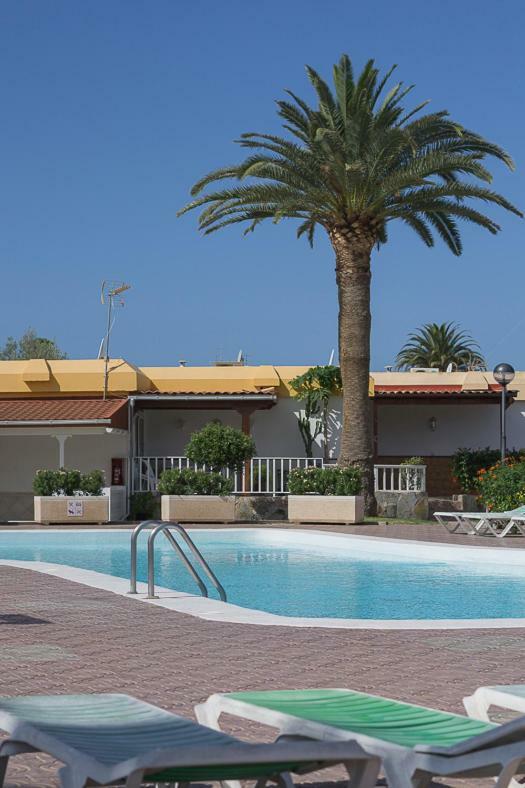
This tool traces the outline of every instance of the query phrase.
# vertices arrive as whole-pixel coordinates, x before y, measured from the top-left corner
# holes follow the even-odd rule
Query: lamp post
[[[493,373],[495,380],[501,385],[501,402],[500,433],[501,461],[503,464],[506,459],[506,409],[507,387],[515,377],[515,370],[510,364],[504,363],[500,363],[494,368]]]

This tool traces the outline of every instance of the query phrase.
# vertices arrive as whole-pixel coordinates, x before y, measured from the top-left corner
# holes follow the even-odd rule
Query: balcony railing
[[[288,495],[288,478],[291,470],[297,468],[324,467],[323,458],[289,457],[254,457],[241,472],[233,473],[234,493],[277,495]],[[206,466],[199,466],[183,456],[140,456],[133,459],[132,492],[156,492],[159,476],[164,470],[173,469],[181,470],[187,468],[198,470],[206,470]],[[426,488],[426,466],[376,465],[374,470],[376,491],[387,492],[424,492]],[[232,474],[227,469],[224,474],[228,479]]]
[[[377,465],[374,467],[375,489],[376,492],[395,492],[399,493],[412,492],[426,492],[426,466],[422,465]]]
[[[228,468],[223,473],[229,479],[233,475],[234,493],[277,495],[288,494],[288,478],[290,471],[296,468],[323,467],[323,458],[287,457],[255,457],[244,467],[242,472],[231,473]],[[188,468],[196,470],[206,470],[206,466],[198,465],[192,462],[187,457],[180,456],[176,457],[134,457],[133,477],[132,484],[134,492],[156,491],[160,475],[164,470],[173,469],[181,470]]]

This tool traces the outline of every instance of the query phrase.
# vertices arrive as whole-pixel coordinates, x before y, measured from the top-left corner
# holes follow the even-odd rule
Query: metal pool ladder
[[[131,543],[130,594],[137,594],[137,542],[140,532],[145,529],[153,529],[148,538],[148,588],[147,599],[159,598],[155,593],[155,576],[154,557],[155,539],[159,533],[163,533],[175,552],[198,586],[202,596],[208,597],[208,591],[206,586],[194,565],[177,541],[172,531],[177,532],[189,548],[196,562],[208,578],[220,597],[221,601],[227,602],[226,592],[211,568],[185,529],[178,523],[155,520],[148,520],[139,524],[132,532]]]

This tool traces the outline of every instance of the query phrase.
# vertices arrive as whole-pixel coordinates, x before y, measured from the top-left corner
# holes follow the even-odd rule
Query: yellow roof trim
[[[32,383],[36,382],[49,381],[51,377],[51,371],[48,362],[43,359],[33,359],[26,361],[22,373],[22,380],[27,383]]]
[[[240,366],[220,367],[142,367],[141,371],[150,383],[150,390],[162,393],[198,393],[206,394],[243,392],[250,393],[256,393],[264,389],[275,388],[279,385],[279,378],[273,366]]]

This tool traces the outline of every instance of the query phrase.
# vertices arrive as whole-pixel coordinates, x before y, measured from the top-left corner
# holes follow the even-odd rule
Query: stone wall
[[[391,517],[403,519],[413,519],[424,520],[428,519],[429,514],[428,503],[428,496],[426,493],[408,492],[400,493],[392,492],[377,492],[376,495],[378,517]]]
[[[287,496],[254,495],[254,496],[243,495],[241,496],[236,496],[235,505],[235,521],[256,522],[270,520],[277,520],[282,521],[286,520],[288,515]]]

